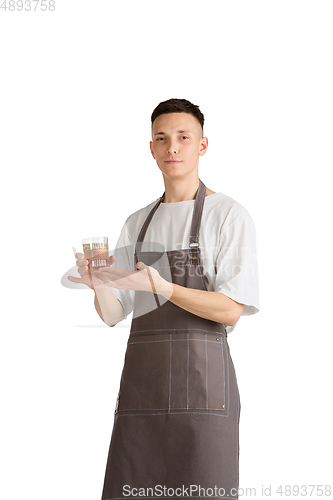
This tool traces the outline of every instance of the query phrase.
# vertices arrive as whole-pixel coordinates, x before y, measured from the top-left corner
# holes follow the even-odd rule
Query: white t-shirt
[[[234,300],[245,305],[243,311],[242,316],[258,313],[259,309],[258,275],[256,251],[256,233],[253,221],[247,210],[236,201],[220,192],[206,196],[203,208],[199,237],[203,270],[208,280],[207,290],[222,293]],[[187,249],[189,245],[190,230],[195,199],[172,203],[160,203],[148,227],[144,241],[155,242],[164,246],[164,251]],[[134,248],[140,231],[145,220],[159,198],[153,202],[132,214],[126,220],[116,245],[116,249],[123,249],[114,252],[117,258],[113,266],[129,270],[135,270],[134,255]],[[135,292],[130,290],[111,288],[114,294],[123,306],[125,318],[132,312]],[[226,326],[228,335],[235,327]]]

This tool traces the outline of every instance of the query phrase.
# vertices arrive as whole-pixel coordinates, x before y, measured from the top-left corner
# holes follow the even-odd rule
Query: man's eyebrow
[[[180,130],[176,132],[179,133],[187,133],[192,134],[192,132],[187,130]],[[157,135],[166,135],[165,132],[160,131],[160,132],[155,133],[154,136]]]

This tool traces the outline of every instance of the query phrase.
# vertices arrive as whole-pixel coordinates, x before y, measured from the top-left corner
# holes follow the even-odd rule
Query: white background
[[[60,285],[61,276],[75,263],[72,247],[78,248],[83,237],[105,234],[113,248],[126,217],[162,195],[164,187],[161,174],[149,151],[151,113],[159,102],[173,97],[185,98],[200,106],[205,118],[205,134],[209,140],[208,153],[200,159],[199,176],[210,189],[228,194],[248,209],[256,225],[260,287],[260,314],[242,318],[228,340],[236,370],[242,405],[240,425],[240,487],[256,489],[256,496],[261,498],[261,487],[271,487],[271,497],[280,485],[326,485],[332,482],[332,390],[331,386],[332,318],[330,311],[332,296],[332,211],[331,196],[333,89],[332,52],[333,5],[331,1],[196,1],[188,2],[55,0],[55,12],[28,11],[22,12],[0,9],[0,128],[2,237],[1,396],[1,499],[100,500],[116,400],[131,317],[112,329],[106,327],[94,311],[92,290],[70,290]]]

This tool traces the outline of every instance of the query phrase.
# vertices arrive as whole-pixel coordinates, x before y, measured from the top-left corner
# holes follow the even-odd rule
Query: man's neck
[[[165,180],[165,195],[162,203],[174,203],[191,200],[194,200],[196,197],[200,182],[198,177],[190,181],[188,179],[184,181],[180,180],[175,181]],[[205,197],[210,195],[215,193],[215,192],[207,188],[206,189]]]

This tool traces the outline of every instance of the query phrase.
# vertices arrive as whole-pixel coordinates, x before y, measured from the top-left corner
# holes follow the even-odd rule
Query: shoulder
[[[137,229],[137,228],[142,226],[148,215],[155,205],[156,204],[160,197],[158,197],[158,198],[149,204],[142,208],[134,212],[130,215],[128,217],[125,222],[125,225],[129,233],[129,234],[133,234]]]
[[[214,212],[214,214],[218,219],[221,225],[229,225],[237,222],[246,221],[253,223],[252,217],[246,208],[241,204],[233,198],[225,194],[220,192],[216,192],[215,194],[210,196],[206,197],[207,203],[205,203],[205,209],[209,212]]]

